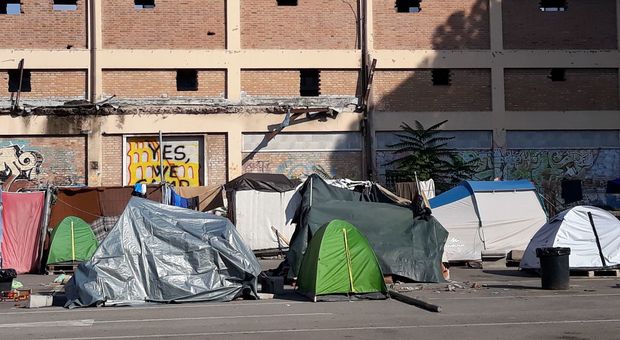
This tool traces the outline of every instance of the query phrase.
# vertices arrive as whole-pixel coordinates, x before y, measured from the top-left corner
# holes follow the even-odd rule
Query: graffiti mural
[[[569,207],[562,197],[562,181],[566,179],[573,179],[580,180],[584,199],[574,204],[605,205],[606,181],[620,177],[620,149],[587,149],[535,150],[531,149],[509,150],[497,148],[493,150],[460,150],[456,152],[465,160],[478,159],[476,174],[472,180],[490,180],[497,178],[508,180],[528,179],[534,183],[544,197],[549,212],[553,214]],[[394,169],[394,165],[386,166],[395,156],[389,151],[378,151],[377,156],[380,178],[385,182],[385,171]]]
[[[0,183],[5,188],[10,188],[15,181],[22,180],[30,181],[30,180],[34,179],[34,176],[39,174],[41,170],[40,168],[43,161],[43,157],[40,153],[33,151],[25,150],[17,145],[10,145],[9,147],[0,147]]]
[[[204,183],[203,174],[204,165],[202,137],[165,137],[163,143],[163,165],[164,181],[176,186],[199,186]],[[160,145],[158,139],[154,137],[137,137],[135,138],[127,138],[125,156],[126,154],[125,184],[132,185],[138,183],[159,183],[161,178],[160,173]]]

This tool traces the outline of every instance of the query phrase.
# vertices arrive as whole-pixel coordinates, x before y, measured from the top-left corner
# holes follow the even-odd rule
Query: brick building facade
[[[393,167],[386,164],[395,157],[388,146],[402,122],[431,125],[448,119],[445,129],[457,138],[451,147],[465,158],[478,159],[478,178],[529,178],[562,205],[561,181],[581,179],[585,202],[601,202],[603,182],[620,174],[620,89],[618,48],[620,7],[617,0],[580,0],[552,2],[533,0],[444,0],[398,1],[394,0],[290,1],[287,5],[275,0],[182,1],[154,0],[154,6],[141,6],[130,0],[78,0],[75,7],[58,8],[52,0],[36,0],[13,5],[0,15],[0,29],[10,33],[0,47],[0,145],[22,148],[25,140],[50,141],[51,145],[65,139],[77,158],[43,156],[38,180],[45,183],[53,172],[70,172],[71,184],[126,185],[127,142],[141,136],[156,136],[159,131],[171,140],[169,148],[179,148],[179,158],[191,147],[200,166],[202,184],[221,184],[247,171],[281,172],[298,178],[319,166],[331,175],[358,178],[371,176],[382,182]],[[368,121],[359,110],[362,93],[362,61],[378,60],[370,97]],[[258,138],[279,127],[289,109],[306,109],[274,140]],[[17,65],[23,58],[25,75],[19,106],[25,109],[18,115],[10,113],[19,84]],[[555,133],[563,132],[572,137],[559,139]],[[309,143],[294,143],[302,135]],[[326,144],[312,144],[322,139],[331,141]],[[68,114],[74,124],[64,124]],[[543,143],[532,145],[532,136]],[[100,105],[87,107],[85,100]],[[72,145],[75,137],[85,142]],[[372,143],[363,142],[367,133]],[[0,182],[7,173],[0,170]]]

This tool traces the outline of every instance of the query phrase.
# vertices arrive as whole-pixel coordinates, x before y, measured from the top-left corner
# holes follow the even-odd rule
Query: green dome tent
[[[56,264],[64,262],[83,261],[90,259],[98,246],[97,240],[89,224],[77,217],[73,216],[69,216],[62,220],[60,224],[52,232],[50,249],[47,264]]]
[[[310,242],[302,261],[298,281],[298,288],[299,292],[310,297],[316,302],[317,296],[336,295],[343,294],[369,298],[385,298],[387,291],[381,270],[374,252],[365,236],[353,225],[343,220],[332,220],[317,231]]]

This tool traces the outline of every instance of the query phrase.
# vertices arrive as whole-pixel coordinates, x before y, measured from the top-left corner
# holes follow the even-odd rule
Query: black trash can
[[[536,255],[540,260],[541,280],[542,288],[552,290],[565,290],[569,289],[570,274],[569,263],[570,248],[560,247],[550,247],[546,248],[536,248]]]
[[[9,291],[12,289],[12,285],[13,279],[17,277],[17,272],[13,269],[0,269],[0,292],[3,291]]]

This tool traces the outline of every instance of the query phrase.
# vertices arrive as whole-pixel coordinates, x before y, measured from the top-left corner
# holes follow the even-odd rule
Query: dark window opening
[[[550,73],[548,77],[553,81],[564,81],[566,80],[565,69],[559,68],[553,68]]]
[[[306,69],[300,71],[300,96],[320,96],[320,71],[312,69]]]
[[[176,83],[177,91],[198,91],[198,70],[189,70],[177,70]]]
[[[8,73],[9,77],[8,86],[8,92],[17,92],[20,87],[20,74],[21,74],[20,70],[9,70]],[[31,72],[28,70],[23,70],[22,78],[21,83],[21,92],[31,92]]]
[[[134,0],[136,10],[137,9],[150,9],[155,8],[155,0]]]
[[[564,200],[564,204],[569,204],[575,202],[581,201],[583,198],[582,184],[581,180],[563,179],[561,182],[561,196]]]
[[[298,5],[297,0],[277,0],[277,5],[280,6],[296,6]]]
[[[19,0],[0,0],[0,14],[13,15],[20,15],[21,13],[21,4]]]
[[[421,0],[397,0],[396,3],[396,8],[397,12],[408,13],[416,13],[421,11],[421,7],[420,4]]]
[[[53,5],[53,10],[62,11],[72,11],[77,10],[77,0],[54,0]]]
[[[433,85],[436,85],[447,86],[451,85],[451,76],[450,69],[433,69],[432,72],[432,79]]]
[[[539,6],[540,6],[540,10],[546,12],[555,12],[566,11],[567,7],[567,1],[565,0],[541,0]]]

